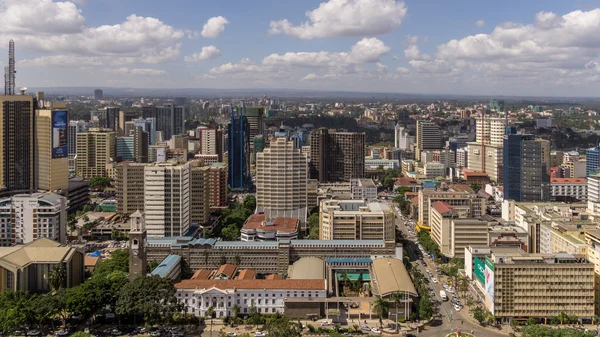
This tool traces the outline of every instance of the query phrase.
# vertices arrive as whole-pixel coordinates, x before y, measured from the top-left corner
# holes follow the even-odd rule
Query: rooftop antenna
[[[21,95],[25,95],[25,93],[28,88],[26,87],[20,87],[19,90],[21,93]]]
[[[11,39],[9,42],[9,57],[8,66],[5,67],[5,95],[15,95],[15,72],[16,74],[15,66],[14,45],[14,41]]]

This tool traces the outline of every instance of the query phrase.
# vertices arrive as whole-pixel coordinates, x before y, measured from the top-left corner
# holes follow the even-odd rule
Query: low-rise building
[[[588,191],[587,181],[586,178],[554,178],[550,180],[551,186],[551,195],[553,200],[562,201],[569,201],[573,199],[583,201],[587,201]]]
[[[350,179],[350,185],[351,189],[352,199],[357,200],[377,200],[377,187],[372,179]]]
[[[181,276],[181,256],[173,254],[168,256],[162,261],[158,265],[154,270],[152,270],[150,274],[159,276],[162,278],[167,278],[173,281],[180,280]]]
[[[394,214],[388,204],[379,202],[366,202],[362,200],[326,200],[321,202],[319,215],[320,229],[319,234],[321,240],[384,240],[387,242],[395,242],[395,235]]]
[[[245,222],[241,230],[241,241],[270,241],[298,239],[299,224],[299,220],[295,218],[291,218],[277,217],[273,219],[264,214],[253,214]]]

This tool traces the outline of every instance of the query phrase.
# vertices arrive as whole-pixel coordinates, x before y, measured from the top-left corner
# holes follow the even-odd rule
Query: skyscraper
[[[130,136],[126,137],[116,137],[116,155],[117,161],[134,161],[134,136]]]
[[[395,128],[395,132],[394,147],[406,151],[410,151],[414,145],[415,141],[415,136],[410,136],[406,129],[398,124],[396,124]]]
[[[229,158],[228,163],[228,184],[231,189],[238,190],[245,190],[249,188],[251,183],[250,168],[250,127],[248,121],[241,108],[231,111],[231,119],[228,127],[229,145],[228,154]]]
[[[147,163],[148,161],[149,142],[149,138],[148,132],[144,131],[141,126],[136,126],[133,135],[133,157],[136,162],[141,163]]]
[[[67,133],[68,113],[64,103],[59,107],[55,102],[52,109],[42,109],[36,110],[35,125],[35,174],[36,190],[52,191],[52,192],[60,190],[65,193],[68,191],[68,167],[69,163],[68,154],[68,138]]]
[[[468,169],[486,173],[492,181],[499,183],[503,182],[503,157],[504,135],[506,126],[504,118],[486,118],[483,114],[476,121],[476,141],[467,143],[468,153],[468,161],[467,165]]]
[[[103,98],[103,90],[101,89],[95,89],[94,92],[94,96],[95,100],[102,100]]]
[[[4,189],[16,192],[30,192],[35,188],[34,177],[34,112],[35,104],[33,96],[28,95],[8,96],[0,96],[0,183]]]
[[[349,181],[351,179],[364,177],[365,165],[365,134],[353,132],[338,132],[334,130],[329,130],[325,128],[322,128],[311,131],[310,138],[311,177],[322,182]]]
[[[150,164],[124,162],[115,166],[115,182],[117,205],[117,214],[127,216],[138,210],[144,210],[144,168]]]
[[[117,123],[118,131],[118,135],[121,136],[129,136],[129,133],[126,132],[126,123],[131,121],[135,119],[137,116],[137,112],[136,112],[132,110],[122,110],[124,111],[119,111],[118,116],[118,125]]]
[[[171,139],[173,135],[180,135],[185,133],[185,108],[182,106],[176,106],[172,103],[167,103],[162,106],[156,108],[156,116],[157,120],[156,129],[163,132],[163,139],[167,140]],[[151,117],[152,109],[146,109],[145,113]]]
[[[200,144],[200,153],[204,155],[218,155],[218,163],[223,161],[223,129],[217,129],[202,127],[197,129],[198,136]]]
[[[307,181],[308,177],[307,166],[307,157],[298,149],[294,148],[294,143],[285,137],[278,137],[270,143],[270,147],[266,148],[263,152],[257,153],[256,162],[256,196],[257,212],[264,213],[273,218],[277,217],[298,218],[302,224],[306,224],[307,208]]]
[[[264,131],[264,124],[263,120],[265,111],[265,107],[244,107],[244,113],[247,118],[249,124],[250,140],[250,148],[253,152],[254,137],[258,135],[263,135]]]
[[[600,168],[600,147],[597,146],[586,150],[586,177],[588,177],[596,173]]]
[[[416,138],[415,159],[420,161],[421,153],[424,150],[434,150],[442,148],[441,135],[439,127],[435,123],[428,121],[422,120],[418,120],[416,126]]]
[[[81,120],[77,121],[71,120],[68,126],[68,136],[67,140],[68,146],[69,171],[75,171],[75,162],[77,143],[76,137],[77,133],[84,132],[88,131],[88,122]]]
[[[119,107],[107,107],[106,110],[106,119],[104,123],[104,125],[100,124],[101,127],[113,130],[113,131],[117,131],[117,128],[119,124],[118,120],[119,116]]]
[[[156,118],[152,117],[147,117],[149,118],[141,118],[135,119],[133,120],[134,126],[135,127],[142,127],[143,131],[147,131],[149,139],[149,145],[155,145],[156,143]]]
[[[15,89],[16,83],[15,76],[16,72],[15,65],[14,42],[12,39],[9,42],[9,49],[8,51],[9,55],[8,64],[5,68],[5,95],[16,95]]]
[[[90,128],[88,132],[81,133],[77,133],[76,174],[86,179],[90,179],[95,176],[107,176],[106,163],[116,159],[116,141],[115,132],[109,129],[94,128]]]
[[[538,201],[546,201],[550,200],[550,186],[549,177],[546,167],[548,164],[544,159],[544,140],[535,139],[534,135],[526,134],[516,134],[512,128],[504,137],[504,199],[509,200],[533,202]]]

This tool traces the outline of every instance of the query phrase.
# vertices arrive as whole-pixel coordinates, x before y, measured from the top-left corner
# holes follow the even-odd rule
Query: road
[[[439,306],[439,311],[435,319],[417,336],[439,336],[446,333],[455,332],[458,327],[464,332],[474,332],[475,336],[486,336],[495,337],[506,336],[506,334],[476,324],[471,323],[472,319],[466,309],[457,312],[449,301],[443,302],[439,296],[440,290],[444,290],[442,281],[436,271],[437,266],[431,258],[423,257],[427,266],[423,266],[419,261],[421,253],[416,243],[416,237],[411,235],[401,215],[397,212],[393,202],[387,201],[396,214],[396,225],[404,234],[407,239],[404,247],[413,266],[419,269],[424,276],[429,280],[429,286],[433,288],[433,292],[438,303],[442,303]],[[438,283],[433,283],[427,272],[427,268],[431,271],[434,278],[438,279]],[[412,230],[414,233],[414,226]]]

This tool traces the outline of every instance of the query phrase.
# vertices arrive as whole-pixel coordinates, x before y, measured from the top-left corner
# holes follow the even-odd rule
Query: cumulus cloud
[[[166,71],[162,70],[143,68],[132,68],[123,67],[115,69],[108,68],[104,70],[112,73],[116,73],[126,75],[149,76],[161,76],[167,74]]]
[[[56,34],[66,34],[82,32],[85,27],[85,20],[80,11],[74,3],[70,2],[54,2],[51,0],[0,0],[0,28],[0,32],[7,34],[33,34],[37,35]]]
[[[385,65],[379,62],[377,62],[376,65],[376,69],[378,73],[387,73],[388,71],[388,67]]]
[[[201,32],[201,35],[206,38],[215,38],[219,36],[225,29],[225,25],[229,23],[227,19],[222,16],[212,17],[205,23]]]
[[[485,25],[485,21],[481,19],[476,21],[475,20],[475,25],[478,27],[483,27]]]
[[[407,9],[403,2],[394,0],[331,0],[321,3],[318,8],[307,12],[308,21],[295,26],[288,20],[271,21],[269,34],[285,34],[296,38],[307,39],[330,37],[358,37],[378,35],[389,33],[399,26],[406,15]]]
[[[305,81],[309,80],[313,80],[318,78],[318,75],[314,74],[315,73],[312,73],[308,74],[301,79]]]
[[[208,72],[211,74],[224,74],[231,73],[252,72],[256,72],[260,70],[259,66],[253,61],[247,58],[242,58],[239,62],[229,63],[224,64],[218,67],[213,68]]]
[[[210,45],[212,46],[208,46],[202,47],[202,48],[201,52],[197,53],[193,53],[192,55],[184,57],[184,61],[189,62],[196,62],[200,61],[213,59],[219,57],[221,54],[220,50],[216,48],[217,47]]]

